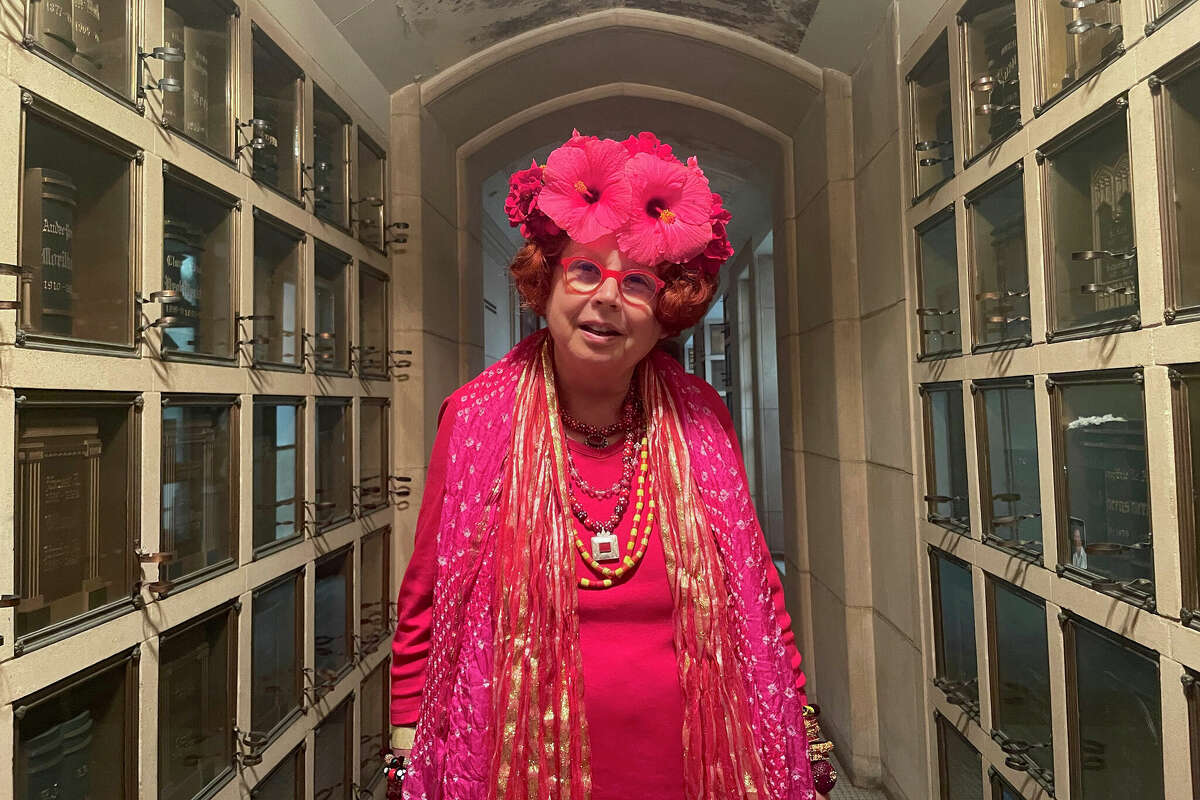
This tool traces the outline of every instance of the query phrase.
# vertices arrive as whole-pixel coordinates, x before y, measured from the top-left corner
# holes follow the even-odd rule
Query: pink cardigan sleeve
[[[444,401],[439,412],[439,422],[417,519],[412,556],[404,574],[397,597],[397,624],[392,643],[390,719],[392,725],[415,725],[419,714],[432,621],[432,605],[437,572],[436,556],[438,527],[440,523],[449,445],[449,430],[453,414],[447,419],[446,411],[453,405],[453,396]]]
[[[782,585],[778,571],[775,566],[764,535],[758,536],[769,588],[782,636],[783,644],[796,677],[794,686],[800,695],[800,703],[807,703],[805,691],[806,678],[801,668],[801,656],[796,645],[790,615],[787,610]],[[723,400],[709,384],[704,383],[702,391],[706,400],[720,421],[735,453],[743,481],[748,481],[739,440],[729,411]]]

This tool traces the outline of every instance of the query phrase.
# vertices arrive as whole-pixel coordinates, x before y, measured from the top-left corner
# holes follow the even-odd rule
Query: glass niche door
[[[169,581],[176,582],[232,562],[236,555],[236,471],[233,458],[234,397],[167,395],[162,398],[161,523],[163,547],[172,556],[162,569]]]
[[[252,124],[256,122],[261,131],[259,147],[251,147],[253,162],[252,174],[255,180],[298,202],[300,198],[300,162],[301,99],[304,74],[291,58],[256,26],[252,24],[253,108]],[[239,139],[247,135],[239,132]]]
[[[234,357],[236,331],[233,304],[233,242],[235,198],[168,165],[164,165],[163,270],[163,290],[174,295],[162,304],[162,332],[161,349],[164,357],[231,362]]]
[[[386,380],[388,376],[389,347],[388,334],[390,319],[388,310],[390,283],[387,275],[359,262],[359,332],[356,350],[356,366],[360,377],[369,379]]]
[[[256,555],[298,540],[303,531],[304,513],[303,405],[305,399],[298,397],[256,397],[254,401],[253,434],[253,544]]]
[[[348,374],[350,348],[348,324],[349,306],[350,256],[318,240],[316,247],[313,290],[314,332],[308,344],[312,352],[313,367],[315,372]]]
[[[384,151],[359,129],[357,133],[357,196],[353,201],[355,234],[359,241],[377,250],[384,251],[384,242],[386,218],[385,176],[386,164]]]
[[[140,150],[93,125],[27,92],[23,96],[23,165],[20,177],[20,216],[19,247],[22,269],[19,344],[51,344],[63,348],[132,350],[135,343],[135,307],[133,277],[137,263],[134,196],[135,166]]]
[[[1020,128],[1020,79],[1018,65],[1017,12],[1014,0],[973,0],[964,6],[959,15],[964,45],[966,88],[964,109],[968,132],[968,153],[970,158],[976,157]]]
[[[942,383],[922,385],[925,453],[927,518],[930,522],[963,535],[968,535],[970,528],[970,514],[967,482],[965,424],[961,383]]]
[[[936,669],[935,685],[944,693],[951,704],[962,707],[968,714],[977,718],[979,699],[978,665],[976,643],[973,584],[970,565],[940,550],[930,547],[930,560],[934,621]]]
[[[1155,591],[1147,466],[1144,392],[1140,372],[1119,372],[1051,377],[1051,414],[1056,423],[1056,453],[1064,462],[1056,465],[1060,564],[1064,574],[1097,589],[1152,608]]]
[[[138,515],[137,467],[140,448],[135,413],[136,395],[19,390],[15,393],[24,399],[17,405],[14,502],[16,604],[15,617],[17,654],[38,635],[49,635],[83,623],[120,603],[129,603],[138,568],[133,551]]]
[[[1035,85],[1036,113],[1061,95],[1084,83],[1087,77],[1123,52],[1122,3],[1097,0],[1033,0],[1034,12],[1035,61],[1039,79]]]
[[[136,5],[130,0],[28,0],[25,30],[27,40],[36,51],[107,92],[130,103],[135,101],[134,56]]]
[[[959,279],[955,215],[952,207],[922,223],[916,230],[918,265],[918,282],[921,305],[916,310],[920,323],[920,354],[922,358],[942,357],[960,354],[962,349],[962,319],[959,294]]]
[[[313,86],[313,162],[306,167],[311,183],[314,213],[318,217],[340,228],[347,229],[349,225],[348,204],[349,199],[348,188],[350,117],[319,87]]]
[[[1023,176],[1018,164],[966,197],[969,248],[968,249],[974,306],[972,318],[974,351],[1025,345],[1032,343]]]
[[[254,364],[283,369],[302,370],[300,283],[302,250],[306,237],[304,233],[256,208],[254,212],[254,305],[251,319],[242,321],[243,340],[251,344]],[[248,321],[252,332],[248,336],[244,326]]]
[[[163,11],[164,45],[183,51],[182,61],[163,61],[162,76],[176,82],[172,91],[164,81],[162,122],[164,126],[227,159],[232,157],[233,138],[232,91],[231,81],[233,45],[235,41],[237,8],[224,0],[166,0]]]
[[[1031,377],[993,381],[979,381],[974,384],[976,429],[980,468],[980,488],[983,494],[982,502],[984,542],[1040,560],[1043,550],[1039,465],[1036,430],[1034,389]]]
[[[954,131],[951,107],[950,65],[947,38],[943,35],[922,57],[917,65],[906,78],[911,119],[911,135],[913,143],[912,166],[913,184],[917,198],[923,197],[954,175]]]
[[[137,731],[137,662],[134,657],[136,646],[13,704],[16,747],[14,761],[14,797],[18,800],[45,800],[51,798],[86,798],[90,800],[123,800],[137,795],[135,774]]]
[[[1163,206],[1163,257],[1166,269],[1167,306],[1164,315],[1168,322],[1200,319],[1200,160],[1195,156],[1200,148],[1200,56],[1193,52],[1181,63],[1172,63],[1152,76],[1159,80],[1158,113],[1159,136],[1162,141],[1160,165],[1164,196],[1173,200]]]
[[[1044,204],[1045,256],[1048,272],[1047,290],[1050,315],[1048,338],[1086,335],[1140,325],[1136,240],[1125,98],[1120,98],[1091,118],[1041,149]]]

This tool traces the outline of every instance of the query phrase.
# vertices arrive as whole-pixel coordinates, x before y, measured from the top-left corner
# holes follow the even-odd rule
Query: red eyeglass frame
[[[608,269],[587,256],[575,256],[562,261],[564,288],[573,294],[588,295],[594,294],[604,283],[609,277],[613,277],[616,281],[621,297],[628,302],[642,305],[646,304],[639,300],[632,300],[626,297],[622,287],[623,276],[637,274],[648,276],[655,284],[655,292],[648,302],[653,303],[666,285],[664,281],[651,271],[642,269],[622,270]],[[572,288],[567,278],[567,271],[570,265],[577,261],[586,261],[597,267],[601,273],[601,279],[591,291],[580,291]]]

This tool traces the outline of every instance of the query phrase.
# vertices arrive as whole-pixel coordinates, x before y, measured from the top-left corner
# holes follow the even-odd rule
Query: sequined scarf
[[[591,792],[590,756],[578,631],[576,567],[550,338],[539,330],[465,387],[450,433],[449,460],[437,550],[438,564],[430,648],[418,727],[403,797],[442,800],[587,800]],[[761,532],[731,444],[696,383],[667,354],[656,351],[641,362],[635,376],[645,406],[667,573],[674,600],[674,638],[684,710],[685,789],[690,800],[812,800],[813,794],[802,715],[759,551]]]

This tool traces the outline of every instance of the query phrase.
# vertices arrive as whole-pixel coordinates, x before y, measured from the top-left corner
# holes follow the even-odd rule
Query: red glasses
[[[629,303],[647,306],[651,305],[666,283],[648,270],[635,269],[631,270],[613,270],[602,267],[593,260],[586,257],[577,256],[564,260],[563,265],[565,285],[568,290],[577,294],[593,294],[610,276],[616,280],[621,296]]]

